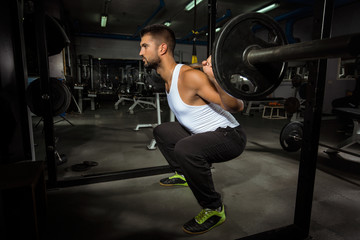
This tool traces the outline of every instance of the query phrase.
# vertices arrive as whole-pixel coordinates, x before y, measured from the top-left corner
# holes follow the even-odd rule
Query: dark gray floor
[[[227,219],[224,224],[203,235],[191,237],[182,231],[182,224],[198,214],[200,209],[190,190],[185,187],[166,188],[159,185],[158,180],[170,174],[166,174],[57,189],[48,190],[48,239],[104,239],[108,240],[131,239],[154,239],[158,240],[185,239],[235,239],[292,224],[293,222],[300,152],[289,153],[282,150],[279,141],[279,134],[287,120],[271,120],[261,118],[261,113],[254,112],[254,116],[235,115],[248,133],[248,143],[245,152],[239,157],[226,163],[214,164],[213,175],[217,190],[222,194],[227,213]],[[67,155],[68,161],[58,167],[59,180],[85,175],[167,165],[159,150],[150,150],[146,148],[151,139],[151,129],[133,130],[138,123],[156,123],[156,110],[136,108],[133,116],[126,112],[128,104],[115,111],[112,104],[103,104],[95,111],[86,110],[83,114],[74,113],[65,115],[75,126],[71,126],[65,121],[55,124],[55,134],[58,138],[57,147],[59,152]],[[320,149],[314,196],[310,236],[314,239],[335,240],[347,240],[360,239],[360,182],[359,159],[345,154],[330,157]],[[323,121],[321,141],[332,144],[348,137],[342,130],[346,125],[334,119]],[[87,160],[96,161],[100,164],[84,172],[74,172],[70,166]],[[35,130],[36,151],[38,159],[44,158],[41,128],[41,123]],[[162,116],[164,122],[169,120],[168,109],[164,105]],[[359,146],[354,146],[351,150],[357,151]],[[34,124],[39,119],[34,116]]]

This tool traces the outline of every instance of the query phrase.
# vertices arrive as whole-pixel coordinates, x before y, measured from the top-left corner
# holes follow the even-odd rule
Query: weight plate
[[[70,105],[71,101],[71,93],[67,86],[59,80],[55,78],[49,78],[50,90],[52,105],[52,116],[56,116],[66,111]],[[43,116],[44,111],[42,102],[41,93],[41,88],[40,77],[30,83],[26,91],[26,98],[29,108],[35,115],[39,116]]]
[[[65,46],[70,43],[70,41],[65,31],[61,25],[60,24],[60,20],[56,19],[55,18],[48,15],[46,15],[45,25],[46,29],[46,31],[47,47],[48,55],[51,56],[61,53]]]
[[[245,100],[257,100],[265,97],[271,93],[278,87],[282,80],[287,66],[286,62],[276,62],[257,64],[253,66],[248,63],[244,57],[249,49],[253,48],[255,49],[273,47],[287,44],[286,38],[284,33],[276,21],[267,15],[258,13],[247,13],[235,17],[226,23],[222,30],[214,41],[214,45],[212,53],[212,65],[215,77],[220,86],[229,94],[237,98]]]
[[[26,92],[26,98],[27,104],[32,113],[33,113],[38,116],[42,116],[43,114],[42,115],[43,109],[42,111],[41,94],[40,84],[40,80],[39,78],[37,79],[32,81],[28,86]]]
[[[287,113],[292,114],[297,112],[300,107],[300,101],[295,97],[291,97],[287,98],[284,104],[284,108]]]
[[[60,95],[58,99],[55,98],[55,93],[53,96],[53,104],[58,102],[61,103],[58,108],[55,108],[53,105],[53,116],[56,116],[65,112],[67,112],[66,111],[70,105],[71,101],[71,93],[67,86],[64,83],[57,79],[53,79],[54,83],[59,86],[58,91],[58,95]]]
[[[71,170],[77,172],[89,170],[92,167],[88,165],[83,163],[79,163],[81,164],[75,164],[71,166]]]
[[[97,166],[98,166],[98,162],[92,161],[85,161],[82,163],[92,167]]]
[[[61,113],[63,112],[59,112],[63,106],[66,102],[66,91],[63,87],[63,85],[61,81],[57,79],[51,78],[50,77],[49,81],[51,89],[51,97],[52,101],[53,115],[55,116]]]
[[[300,122],[290,122],[283,127],[280,134],[280,143],[283,149],[289,152],[294,152],[298,151],[301,147],[303,134],[303,124]]]

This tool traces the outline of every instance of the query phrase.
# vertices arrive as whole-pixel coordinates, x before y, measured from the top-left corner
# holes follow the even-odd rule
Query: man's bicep
[[[216,88],[212,84],[208,82],[200,86],[200,87],[198,91],[198,95],[205,100],[209,102],[210,102],[221,105],[221,99],[219,94]]]

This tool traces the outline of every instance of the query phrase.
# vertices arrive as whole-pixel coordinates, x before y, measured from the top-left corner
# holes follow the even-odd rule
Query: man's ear
[[[168,47],[166,43],[162,43],[159,47],[159,48],[160,55],[163,55],[167,53],[168,49]]]

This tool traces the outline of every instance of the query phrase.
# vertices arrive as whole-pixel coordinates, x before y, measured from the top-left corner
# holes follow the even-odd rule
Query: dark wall
[[[22,25],[19,19],[22,19],[20,8],[18,1],[10,0],[4,0],[2,3],[0,18],[0,98],[0,109],[1,113],[0,122],[0,163],[11,162],[15,162],[24,160],[28,160],[32,159],[29,117],[25,99],[25,91],[27,83],[27,77],[23,35],[22,30]]]

